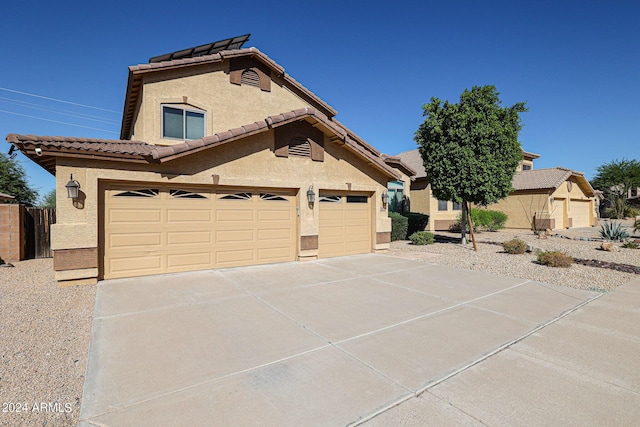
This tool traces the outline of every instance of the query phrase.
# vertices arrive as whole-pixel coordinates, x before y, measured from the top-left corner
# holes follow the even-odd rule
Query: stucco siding
[[[548,193],[540,192],[520,192],[511,194],[506,198],[488,206],[487,209],[501,211],[508,216],[505,228],[522,229],[531,229],[533,225],[533,217],[544,220],[548,219],[550,214],[549,207],[549,197]]]

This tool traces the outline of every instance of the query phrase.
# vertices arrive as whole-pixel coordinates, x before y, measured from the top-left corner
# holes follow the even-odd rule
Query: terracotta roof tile
[[[557,188],[571,176],[574,172],[568,169],[558,167],[556,168],[550,168],[529,170],[516,172],[512,181],[512,185],[515,190],[555,189]]]
[[[426,172],[424,166],[423,160],[420,153],[418,149],[414,149],[400,153],[397,156],[407,165],[416,172],[415,179],[424,178],[426,177]]]

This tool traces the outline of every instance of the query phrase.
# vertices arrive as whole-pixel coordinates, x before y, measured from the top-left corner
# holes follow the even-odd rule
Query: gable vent
[[[307,157],[311,157],[311,148],[307,138],[301,137],[295,137],[290,141],[288,148],[288,154],[291,156]]]
[[[244,70],[241,76],[241,84],[243,85],[247,85],[251,86],[260,87],[260,81],[258,73],[252,70]]]

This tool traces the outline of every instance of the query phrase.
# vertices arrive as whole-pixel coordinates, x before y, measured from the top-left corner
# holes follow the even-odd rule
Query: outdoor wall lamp
[[[71,174],[69,182],[66,185],[67,192],[68,198],[77,199],[79,191],[80,185],[77,181],[73,179],[73,175]]]
[[[306,194],[307,194],[308,203],[311,205],[313,205],[315,201],[315,193],[313,190],[313,185],[311,185],[308,190]]]
[[[383,207],[387,207],[389,199],[389,196],[387,192],[383,192],[382,197],[381,195],[382,203]]]

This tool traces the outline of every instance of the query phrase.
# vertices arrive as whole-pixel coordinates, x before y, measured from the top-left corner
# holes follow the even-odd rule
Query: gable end
[[[232,58],[230,62],[230,70],[229,74],[230,78],[230,83],[238,85],[242,85],[243,79],[243,73],[250,71],[256,74],[259,81],[257,85],[261,90],[269,92],[271,91],[271,71],[267,66],[250,57],[239,57],[237,58]]]
[[[309,142],[311,154],[311,159],[315,161],[324,161],[324,136],[323,132],[313,126],[308,122],[303,120],[275,128],[275,141],[274,154],[278,157],[289,157],[289,147],[292,142],[296,142],[300,138],[304,138]]]

